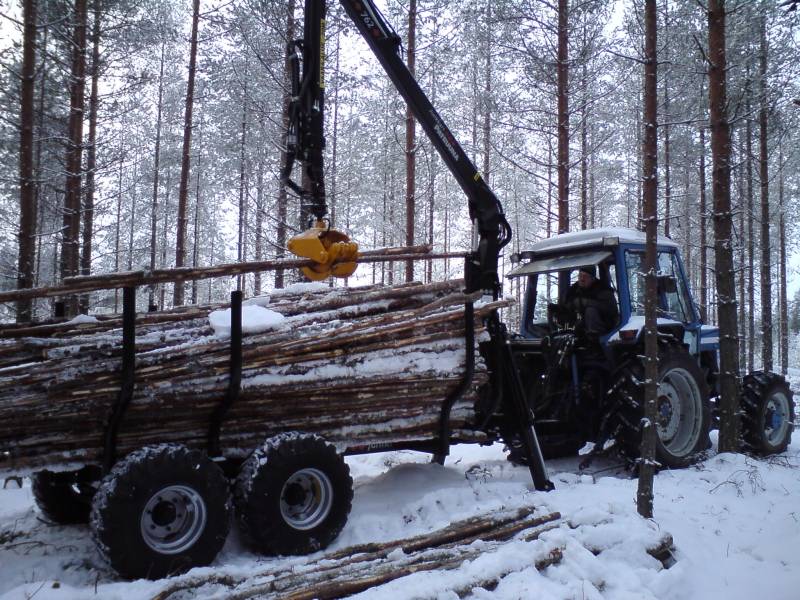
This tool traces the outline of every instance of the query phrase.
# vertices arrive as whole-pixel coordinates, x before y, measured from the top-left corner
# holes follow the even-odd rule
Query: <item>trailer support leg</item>
[[[450,415],[453,405],[460,399],[473,380],[475,360],[474,351],[475,338],[474,325],[474,306],[471,301],[466,303],[464,309],[465,345],[465,369],[461,381],[458,386],[448,397],[442,407],[440,418],[439,445],[438,451],[433,455],[433,462],[443,465],[446,457],[449,453],[450,441]]]
[[[112,410],[106,430],[104,439],[103,472],[108,473],[116,461],[116,449],[118,429],[132,398],[135,384],[135,334],[136,312],[136,286],[123,288],[123,329],[121,377],[121,385],[119,394]]]

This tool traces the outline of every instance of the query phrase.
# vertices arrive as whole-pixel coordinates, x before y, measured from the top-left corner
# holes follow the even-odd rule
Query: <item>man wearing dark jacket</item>
[[[597,278],[595,266],[586,266],[580,268],[577,282],[572,285],[567,292],[564,304],[576,317],[576,329],[581,330],[589,337],[595,339],[611,331],[617,323],[618,317],[618,310],[613,290]]]

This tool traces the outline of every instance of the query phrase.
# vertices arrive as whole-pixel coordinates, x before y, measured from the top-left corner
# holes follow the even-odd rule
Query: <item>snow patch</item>
[[[298,282],[285,287],[283,291],[284,294],[300,294],[317,293],[333,291],[328,284],[317,282]]]
[[[99,321],[96,317],[82,314],[79,314],[72,319],[64,323],[64,325],[74,325],[94,323],[98,323]]]
[[[261,306],[247,305],[242,307],[242,329],[243,333],[256,333],[265,331],[274,327],[285,321],[286,317],[279,313],[265,308]],[[228,337],[231,333],[231,308],[213,311],[208,315],[209,322],[218,337]]]

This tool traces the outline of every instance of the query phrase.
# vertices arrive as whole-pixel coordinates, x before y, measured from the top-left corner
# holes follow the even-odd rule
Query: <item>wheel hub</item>
[[[333,502],[333,489],[329,477],[319,469],[307,468],[296,472],[285,482],[280,495],[280,508],[281,514],[286,523],[295,529],[302,530],[309,530],[321,524],[327,517],[330,512]]]
[[[158,527],[165,527],[170,525],[176,519],[177,511],[175,505],[171,502],[161,500],[152,510],[152,522]]]
[[[674,438],[678,430],[680,423],[680,395],[673,385],[667,382],[662,382],[659,386],[659,395],[657,401],[657,426],[660,438],[666,443]]]
[[[666,396],[660,396],[658,400],[658,407],[659,423],[662,427],[666,427],[668,425],[674,411],[670,399]]]
[[[694,451],[700,437],[703,420],[703,399],[698,385],[692,373],[680,366],[668,370],[663,374],[658,384],[657,413],[656,429],[661,443],[666,451],[678,457],[683,457]]]
[[[192,488],[182,485],[174,485],[163,488],[151,496],[145,506],[140,519],[140,529],[143,540],[151,549],[162,554],[177,554],[185,551],[192,547],[204,530],[207,522],[207,512],[205,503],[199,493]]]
[[[776,444],[784,437],[786,433],[785,429],[789,426],[788,420],[789,410],[789,402],[783,393],[777,393],[769,398],[766,407],[764,422],[764,433],[769,443]]]

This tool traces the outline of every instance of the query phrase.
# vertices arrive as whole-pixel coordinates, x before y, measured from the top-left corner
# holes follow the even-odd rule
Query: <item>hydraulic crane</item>
[[[291,42],[289,55],[292,68],[292,95],[287,136],[287,159],[281,175],[283,182],[300,195],[302,214],[307,215],[312,227],[289,241],[288,249],[295,254],[316,261],[316,266],[302,269],[313,280],[323,279],[330,275],[345,277],[351,275],[356,268],[357,247],[344,233],[331,228],[324,220],[327,213],[325,194],[323,160],[324,144],[324,52],[326,13],[326,0],[306,0],[304,12],[304,38]],[[465,293],[480,292],[496,300],[503,290],[498,275],[498,262],[501,250],[512,240],[512,230],[504,215],[501,203],[482,177],[407,68],[400,55],[401,40],[371,0],[340,0],[341,5],[373,52],[466,195],[473,228],[473,245],[465,264]],[[533,415],[526,402],[509,343],[507,329],[496,314],[487,323],[495,375],[493,385],[496,404],[504,406],[507,413],[514,415],[536,488],[541,490],[552,489],[533,426]],[[302,165],[303,183],[299,185],[290,179],[295,161]]]

